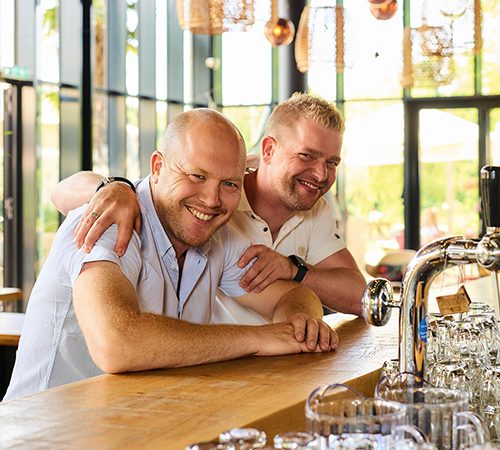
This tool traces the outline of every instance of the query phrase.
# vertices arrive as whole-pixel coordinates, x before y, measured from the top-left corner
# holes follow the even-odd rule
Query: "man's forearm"
[[[90,201],[95,191],[96,187],[103,177],[100,175],[92,172],[83,171],[72,175],[65,179],[59,182],[55,188],[51,193],[51,201],[55,206],[63,215],[67,215],[69,211],[78,207]]]
[[[254,327],[231,325],[200,325],[148,313],[139,313],[134,317],[128,316],[128,331],[108,328],[108,339],[110,334],[115,334],[101,350],[99,355],[93,355],[95,361],[105,372],[112,373],[147,370],[159,368],[182,367],[233,359],[257,353],[258,336]]]
[[[227,360],[253,354],[260,355],[272,355],[297,353],[308,350],[304,344],[296,341],[293,334],[293,327],[287,323],[265,325],[260,327],[231,325],[201,325],[163,316],[140,312],[136,293],[132,285],[116,264],[106,261],[99,261],[86,264],[74,284],[74,294],[73,301],[76,314],[90,353],[96,365],[106,372],[112,373],[184,366]]]
[[[322,318],[323,314],[322,306],[319,298],[312,290],[301,285],[298,286],[286,292],[277,304],[272,317],[273,322],[277,322],[286,321],[291,316],[298,313],[303,313],[308,316],[320,319]]]
[[[361,300],[366,283],[366,281],[359,270],[348,268],[321,269],[311,265],[302,283],[302,284],[313,289],[325,306],[335,311],[361,316]]]

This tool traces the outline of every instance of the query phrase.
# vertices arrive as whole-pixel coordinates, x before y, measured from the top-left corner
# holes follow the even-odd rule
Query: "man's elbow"
[[[67,208],[64,207],[64,203],[62,195],[61,196],[58,190],[58,187],[57,187],[51,191],[50,195],[50,199],[52,203],[60,213],[66,216],[68,212]]]
[[[114,342],[110,339],[100,339],[93,342],[87,342],[90,354],[92,359],[98,368],[102,370],[103,372],[113,374],[127,372],[134,370],[134,359],[132,356],[132,352],[128,344],[124,342]]]

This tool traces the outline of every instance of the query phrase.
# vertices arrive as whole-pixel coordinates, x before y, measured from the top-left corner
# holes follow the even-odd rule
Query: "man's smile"
[[[206,214],[200,211],[199,211],[192,207],[186,206],[186,208],[192,215],[198,219],[206,222],[211,220],[216,215],[214,214]]]

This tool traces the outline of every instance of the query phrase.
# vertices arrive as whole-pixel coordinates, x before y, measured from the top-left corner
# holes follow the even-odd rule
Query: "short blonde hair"
[[[309,119],[324,127],[333,129],[343,134],[345,128],[344,119],[335,104],[318,97],[309,94],[296,92],[287,100],[277,105],[270,116],[266,129],[266,134],[271,135],[276,134],[277,130],[283,126],[288,128],[293,126],[295,123],[304,118]]]

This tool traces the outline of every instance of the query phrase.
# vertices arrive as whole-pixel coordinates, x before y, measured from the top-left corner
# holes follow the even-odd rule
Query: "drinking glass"
[[[291,431],[278,434],[275,436],[273,441],[275,450],[276,449],[309,450],[315,450],[319,448],[317,438],[313,434],[306,432],[295,432]]]
[[[468,317],[473,316],[479,314],[487,314],[493,316],[491,317],[495,317],[495,311],[493,307],[486,303],[484,302],[476,301],[471,303],[470,302],[468,311],[465,313],[463,313],[463,317]]]
[[[433,443],[440,449],[460,449],[459,425],[470,425],[468,429],[462,428],[461,435],[466,430],[474,434],[474,442],[481,443],[489,441],[489,433],[480,417],[468,410],[468,396],[466,392],[453,389],[433,387],[425,384],[421,386],[402,385],[376,390],[376,397],[386,400],[396,402],[406,406],[408,423],[418,427],[426,437],[428,441]]]
[[[495,406],[488,406],[482,411],[483,417],[485,421],[489,431],[491,437],[491,441],[500,444],[500,404]]]
[[[390,359],[392,360],[385,361],[382,367],[381,372],[381,376],[380,374],[381,379],[385,378],[389,380],[391,380],[395,377],[400,373],[400,368],[399,359]]]
[[[365,449],[388,450],[394,448],[401,448],[396,445],[398,427],[405,425],[406,419],[406,409],[404,405],[389,401],[364,397],[352,390],[356,395],[349,397],[349,393],[340,397],[332,394],[339,385],[330,385],[317,388],[310,395],[306,403],[306,419],[308,431],[318,436],[320,450],[347,449]]]
[[[261,448],[266,445],[266,434],[262,431],[252,428],[234,428],[219,434],[219,443],[233,443],[236,450],[247,450]]]
[[[207,442],[203,442],[201,443],[197,443],[189,445],[184,449],[187,450],[236,450],[236,448],[233,443],[225,443],[223,444],[219,443]]]

